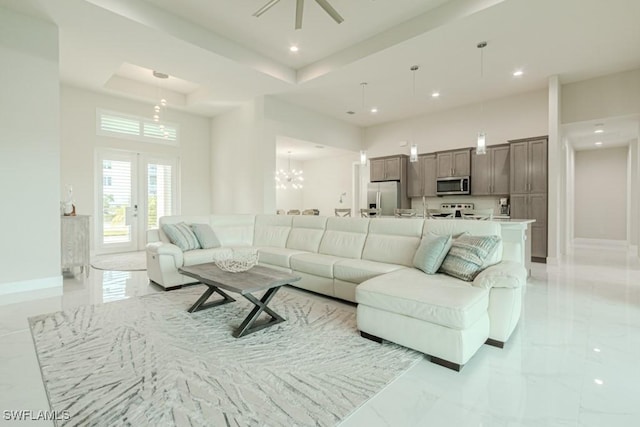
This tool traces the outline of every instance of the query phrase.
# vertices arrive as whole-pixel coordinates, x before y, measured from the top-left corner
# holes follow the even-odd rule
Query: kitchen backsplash
[[[494,196],[466,196],[461,196],[426,197],[427,208],[432,209],[439,209],[441,204],[445,203],[449,204],[460,203],[473,203],[475,209],[493,209],[495,214],[497,215],[499,211],[499,201],[500,197]],[[422,198],[411,198],[411,207],[421,213],[422,207]]]

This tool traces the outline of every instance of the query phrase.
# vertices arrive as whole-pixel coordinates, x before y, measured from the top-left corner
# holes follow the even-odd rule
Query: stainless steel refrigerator
[[[400,181],[389,181],[385,182],[368,183],[367,198],[368,208],[381,208],[381,215],[392,216],[395,214],[395,209],[400,207]]]

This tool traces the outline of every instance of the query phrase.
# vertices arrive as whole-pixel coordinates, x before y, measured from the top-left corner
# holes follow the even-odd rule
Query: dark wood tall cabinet
[[[436,189],[437,171],[436,154],[418,155],[418,161],[413,163],[409,162],[408,164],[407,183],[407,191],[408,197],[420,197],[424,196],[431,197],[436,197]]]
[[[547,172],[548,156],[547,149],[548,137],[539,137],[510,141],[510,192],[511,218],[518,219],[534,219],[531,232],[531,248],[532,260],[540,262],[546,262],[547,252],[547,217],[548,205],[547,194],[548,190],[547,183]]]
[[[471,153],[471,194],[475,196],[484,195],[508,195],[510,192],[510,183],[509,179],[510,175],[510,145],[503,145],[487,147],[486,154],[477,156],[475,148]]]

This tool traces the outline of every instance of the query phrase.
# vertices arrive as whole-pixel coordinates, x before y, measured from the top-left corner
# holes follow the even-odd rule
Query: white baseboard
[[[59,290],[61,296],[62,293],[63,285],[63,278],[61,274],[59,276],[21,281],[4,283],[0,283],[0,296],[36,291],[51,290]]]
[[[591,238],[574,238],[573,245],[578,246],[584,246],[607,247],[615,247],[624,248],[628,247],[628,240],[597,239]]]

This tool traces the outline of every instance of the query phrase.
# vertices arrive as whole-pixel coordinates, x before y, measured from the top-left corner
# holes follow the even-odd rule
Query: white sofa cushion
[[[402,219],[380,218],[370,222],[369,229],[362,255],[362,259],[411,266],[413,265],[413,257],[419,245],[423,227],[423,219]]]
[[[321,241],[325,231],[327,217],[313,216],[293,216],[292,228],[286,244],[286,248],[310,252],[318,252]]]
[[[212,215],[209,220],[211,226],[219,240],[222,246],[251,246],[253,243],[255,215],[247,215]]]
[[[290,259],[292,255],[306,253],[306,252],[294,249],[283,248],[277,247],[259,247],[258,250],[259,259],[259,263],[288,268],[290,268]]]
[[[300,254],[293,254],[290,259],[290,263],[293,270],[327,278],[333,279],[333,268],[335,263],[343,259],[343,258],[330,255],[317,254],[311,253],[304,253]]]
[[[494,235],[501,236],[501,227],[498,222],[490,221],[458,220],[460,219],[442,219],[434,220],[424,220],[423,236],[430,232],[439,235],[449,235],[456,236],[465,233],[476,236],[481,236]],[[501,261],[503,252],[502,241],[500,241],[496,250],[487,261],[486,265],[492,265]]]
[[[204,249],[187,251],[183,253],[184,265],[187,266],[211,262],[213,262],[216,256],[217,255],[227,253],[229,249],[227,248],[212,248],[210,249]]]
[[[452,277],[440,274],[436,275],[427,275],[417,269],[407,268],[376,277],[360,284],[356,289],[356,299],[357,303],[456,329],[466,329],[488,312],[489,291],[478,288]]]
[[[292,216],[284,215],[257,215],[255,219],[255,228],[253,241],[253,245],[259,247],[279,247],[284,248],[287,242],[287,239],[291,230],[292,220]]]
[[[366,240],[369,223],[369,219],[365,218],[354,218],[332,217],[327,220],[326,230],[322,239],[318,252],[324,254],[333,255],[346,258],[361,258],[363,248]]]
[[[334,278],[344,281],[358,284],[377,276],[406,267],[396,264],[384,263],[366,260],[352,259],[346,259],[338,262],[334,265]]]

